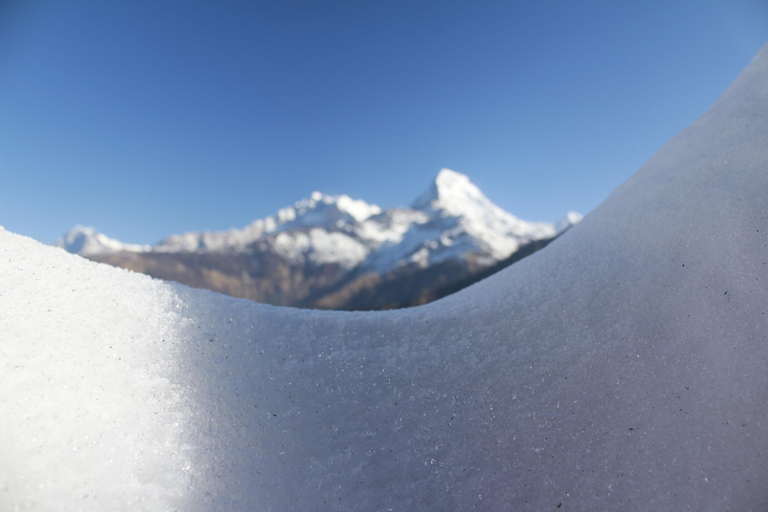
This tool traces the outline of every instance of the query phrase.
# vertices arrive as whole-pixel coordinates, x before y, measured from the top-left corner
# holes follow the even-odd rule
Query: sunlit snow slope
[[[475,286],[427,306],[392,312],[362,313],[322,312],[275,308],[163,282],[91,262],[0,230],[0,508],[52,510],[722,510],[768,510],[768,208],[768,48],[764,50],[710,111],[661,150],[584,221],[543,250]]]

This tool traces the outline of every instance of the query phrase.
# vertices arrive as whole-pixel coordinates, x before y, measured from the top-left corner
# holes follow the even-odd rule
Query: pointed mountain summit
[[[475,211],[482,210],[487,211],[494,210],[506,214],[489,200],[485,196],[470,180],[468,176],[443,167],[440,171],[429,189],[415,200],[412,207],[419,210],[433,212],[439,212],[445,216],[459,216],[471,214]]]
[[[447,169],[442,169],[428,191],[420,196],[413,204],[413,208],[427,213],[434,224],[440,226],[447,236],[441,236],[441,243],[454,248],[451,252],[476,252],[487,258],[498,261],[509,256],[523,244],[535,240],[555,237],[557,233],[554,225],[549,223],[523,221],[494,204],[470,180],[466,175]]]
[[[444,208],[451,203],[450,199],[453,198],[455,202],[471,197],[473,194],[482,196],[482,194],[466,175],[457,172],[446,168],[441,169],[429,188],[412,203],[412,208],[420,210],[439,210]]]

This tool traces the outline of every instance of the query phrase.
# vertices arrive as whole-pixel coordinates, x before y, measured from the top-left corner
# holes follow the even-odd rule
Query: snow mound
[[[768,510],[768,342],[767,309],[768,184],[768,50],[767,46],[710,111],[668,144],[584,220],[542,251],[459,293],[426,306],[392,312],[358,313],[305,311],[265,306],[164,282],[87,261],[0,230],[0,497],[3,509],[86,510]]]

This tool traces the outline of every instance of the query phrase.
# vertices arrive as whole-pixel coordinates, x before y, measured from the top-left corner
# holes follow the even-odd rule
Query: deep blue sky
[[[444,166],[466,174],[498,205],[523,219],[554,221],[568,210],[590,211],[673,136],[706,111],[768,39],[768,4],[765,0],[559,1],[280,1],[261,2],[79,1],[0,0],[0,226],[50,243],[76,223],[86,224],[125,242],[150,243],[174,232],[242,227],[318,190],[360,198],[384,207],[409,204]]]

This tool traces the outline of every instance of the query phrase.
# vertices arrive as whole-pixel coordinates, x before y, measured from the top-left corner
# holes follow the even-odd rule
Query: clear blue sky
[[[768,0],[560,1],[321,1],[219,2],[118,0],[70,1],[0,0],[0,226],[50,243],[76,223],[88,225],[125,242],[150,243],[175,232],[241,227],[317,190],[332,194],[342,193],[387,207],[409,204],[444,166],[466,174],[498,205],[523,219],[553,221],[570,209],[588,213],[673,136],[706,111],[768,39]]]

